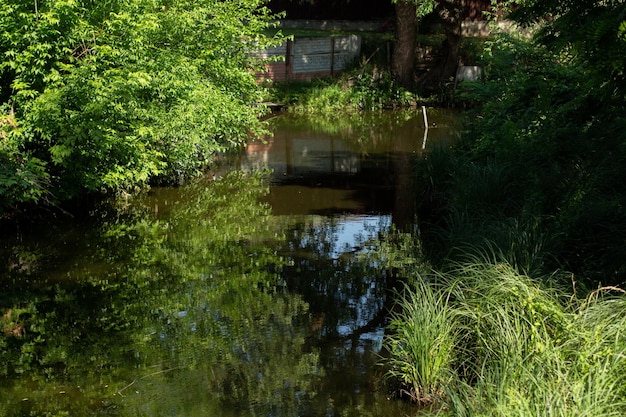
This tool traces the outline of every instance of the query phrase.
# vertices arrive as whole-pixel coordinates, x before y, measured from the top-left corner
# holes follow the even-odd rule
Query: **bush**
[[[486,42],[485,57],[486,82],[471,86],[471,98],[483,104],[469,113],[466,135],[446,161],[439,157],[438,163],[448,164],[450,170],[443,176],[430,175],[441,168],[424,164],[420,177],[427,182],[424,186],[437,190],[437,208],[445,217],[433,217],[435,236],[444,246],[432,251],[449,254],[447,248],[488,245],[503,253],[509,263],[522,267],[529,273],[549,273],[552,268],[566,269],[592,282],[619,284],[626,281],[626,247],[622,238],[626,229],[626,214],[618,208],[626,205],[626,187],[621,179],[626,176],[626,109],[624,105],[625,90],[621,75],[604,73],[605,67],[590,67],[586,59],[573,59],[564,52],[558,53],[539,43],[503,35]]]
[[[254,105],[261,96],[253,74],[259,63],[249,56],[250,50],[267,46],[280,40],[262,35],[273,19],[262,0],[215,1],[150,3],[140,0],[107,2],[97,5],[61,0],[44,2],[33,10],[32,4],[10,0],[0,9],[0,52],[4,58],[0,66],[0,128],[4,136],[12,136],[7,149],[0,149],[1,157],[7,161],[0,182],[0,212],[11,204],[22,201],[41,202],[53,198],[60,201],[93,192],[130,191],[159,179],[173,182],[194,174],[218,152],[237,146],[262,128],[259,117],[264,111]]]

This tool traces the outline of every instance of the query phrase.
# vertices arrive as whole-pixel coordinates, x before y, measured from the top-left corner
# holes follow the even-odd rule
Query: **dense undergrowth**
[[[456,258],[471,248],[495,247],[514,266],[527,274],[545,273],[558,268],[570,271],[589,283],[620,284],[626,282],[626,209],[626,186],[622,179],[626,177],[626,115],[624,74],[617,73],[602,78],[597,69],[571,59],[555,56],[547,47],[504,36],[488,43],[486,71],[488,75],[487,82],[467,88],[465,97],[483,104],[467,114],[469,122],[463,140],[453,151],[437,150],[429,154],[418,170],[435,204],[423,206],[426,227],[432,231],[430,253],[441,259]]]
[[[394,83],[388,71],[375,66],[366,65],[342,74],[336,78],[318,79],[308,82],[292,82],[285,84],[278,84],[273,87],[272,99],[285,105],[288,112],[314,114],[330,114],[339,112],[343,113],[367,110],[379,110],[414,106],[422,100],[419,95],[401,88]]]
[[[626,414],[626,296],[622,286],[626,281],[626,118],[626,22],[626,6],[619,2],[598,3],[587,1],[561,9],[531,40],[499,35],[485,43],[484,60],[485,82],[460,87],[455,97],[470,108],[464,139],[452,148],[432,150],[416,168],[421,190],[420,217],[423,246],[418,250],[432,266],[432,271],[417,273],[407,266],[405,273],[410,282],[400,297],[392,322],[393,333],[386,341],[390,356],[385,361],[391,381],[399,385],[397,390],[420,403],[434,402],[437,415],[464,416],[614,416]],[[530,10],[551,10],[553,3],[530,2],[518,15],[522,22],[530,21]],[[583,25],[580,15],[590,18]]]

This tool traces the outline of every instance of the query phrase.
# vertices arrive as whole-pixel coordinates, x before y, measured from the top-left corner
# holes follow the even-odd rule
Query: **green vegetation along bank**
[[[467,132],[456,146],[431,152],[416,169],[420,188],[421,251],[434,268],[429,272],[405,271],[410,280],[406,292],[401,294],[392,325],[394,332],[387,340],[390,356],[386,362],[391,380],[417,402],[433,402],[439,415],[466,416],[617,416],[626,413],[626,321],[624,285],[626,278],[626,87],[626,4],[620,1],[601,2],[588,0],[576,2],[522,1],[513,16],[520,24],[535,24],[536,34],[532,40],[503,35],[495,36],[485,43],[483,58],[485,82],[459,86],[454,97],[473,109],[467,112]]]
[[[495,264],[483,259],[477,259],[471,262],[448,265],[446,272],[406,273],[411,277],[405,291],[399,294],[398,311],[392,315],[391,331],[385,342],[390,355],[384,361],[388,379],[398,394],[423,405],[429,405],[436,415],[453,416],[620,416],[626,411],[626,341],[624,334],[626,323],[626,298],[623,290],[615,287],[598,288],[584,296],[564,286],[553,276],[543,281],[521,274],[506,263]]]
[[[259,90],[252,71],[259,65],[249,58],[250,50],[271,45],[274,40],[263,35],[274,18],[261,0],[238,0],[225,2],[212,0],[176,1],[117,0],[104,2],[68,0],[37,1],[1,0],[0,6],[0,213],[13,212],[25,203],[57,203],[91,193],[128,191],[155,181],[174,181],[193,174],[218,152],[236,146],[260,129],[259,114],[263,110],[250,105],[259,101]]]

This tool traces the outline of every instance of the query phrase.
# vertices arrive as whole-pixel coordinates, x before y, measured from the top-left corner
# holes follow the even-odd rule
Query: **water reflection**
[[[266,200],[276,215],[299,214],[316,214],[329,215],[346,213],[369,214],[391,213],[394,217],[393,221],[397,226],[414,224],[414,210],[413,163],[423,152],[424,123],[421,111],[376,112],[337,117],[330,116],[318,117],[290,115],[281,116],[272,120],[274,134],[263,141],[250,143],[245,152],[234,164],[245,169],[265,167],[272,171],[272,186]],[[452,111],[430,110],[428,136],[428,146],[456,140],[459,130],[458,117]]]
[[[380,349],[389,294],[397,279],[376,248],[393,225],[412,224],[410,179],[412,158],[418,155],[422,134],[417,121],[395,113],[386,119],[366,116],[340,124],[288,118],[276,120],[274,142],[252,146],[232,163],[238,170],[215,181],[207,180],[182,188],[160,188],[139,199],[93,209],[91,216],[27,227],[23,224],[2,229],[0,276],[0,404],[1,415],[204,416],[376,416],[399,415],[410,410],[409,405],[385,399],[385,392],[376,389],[378,378],[374,364]],[[274,172],[269,178],[262,173],[245,173],[268,165]]]

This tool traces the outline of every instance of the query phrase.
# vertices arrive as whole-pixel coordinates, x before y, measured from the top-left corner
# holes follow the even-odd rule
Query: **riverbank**
[[[598,415],[607,416],[623,415],[625,394],[626,340],[622,335],[626,325],[626,297],[622,289],[615,287],[598,288],[584,296],[574,280],[568,289],[563,284],[564,276],[527,277],[505,263],[495,263],[490,259],[475,259],[470,262],[449,265],[445,273],[435,271],[418,273],[408,270],[409,284],[399,295],[399,311],[393,314],[386,343],[390,356],[384,360],[389,378],[399,396],[436,410],[432,415],[457,416],[483,415],[562,416]]]
[[[430,152],[416,167],[422,252],[434,269],[417,275],[407,269],[407,276],[413,277],[407,293],[400,298],[401,310],[394,324],[399,334],[389,341],[397,350],[392,364],[393,375],[416,400],[438,401],[444,415],[509,415],[536,416],[623,415],[626,398],[624,375],[626,346],[625,329],[626,237],[626,187],[621,179],[626,177],[626,123],[623,98],[626,90],[622,75],[579,55],[563,60],[554,52],[568,43],[553,44],[539,33],[536,39],[502,36],[488,40],[484,53],[485,81],[466,86],[460,99],[473,102],[462,140],[455,146]],[[626,41],[608,34],[614,48],[626,50]],[[585,46],[595,53],[606,50],[604,45],[590,43]],[[559,26],[573,43],[578,36]],[[621,68],[625,64],[623,54],[613,62]],[[428,294],[417,300],[411,294]]]

